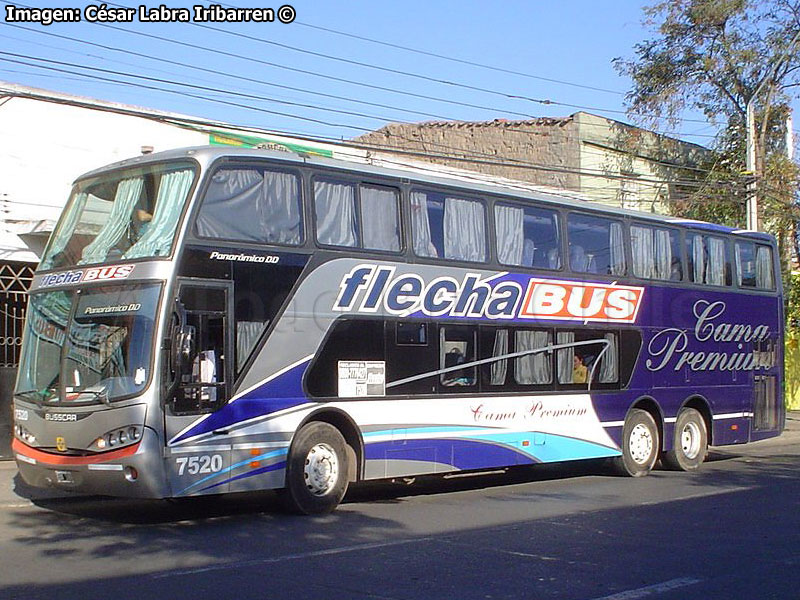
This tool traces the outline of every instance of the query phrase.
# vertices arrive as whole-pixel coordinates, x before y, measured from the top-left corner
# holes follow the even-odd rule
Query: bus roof
[[[200,146],[169,150],[140,156],[110,164],[83,174],[75,181],[98,176],[110,170],[180,159],[193,159],[205,167],[222,158],[267,159],[298,166],[314,166],[357,174],[363,174],[396,179],[410,183],[439,185],[459,188],[468,192],[481,192],[520,199],[534,200],[568,208],[588,209],[601,213],[699,229],[711,232],[741,235],[770,242],[774,239],[770,234],[696,220],[614,207],[592,202],[588,199],[576,198],[570,190],[563,190],[563,195],[555,188],[545,188],[524,182],[463,170],[451,169],[430,163],[423,163],[418,161],[399,164],[393,168],[369,164],[371,159],[353,155],[346,160],[327,158],[313,155],[254,148],[247,148],[224,146]]]

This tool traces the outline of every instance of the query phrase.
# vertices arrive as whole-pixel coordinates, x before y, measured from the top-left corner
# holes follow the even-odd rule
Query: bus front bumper
[[[84,495],[101,495],[140,498],[163,498],[168,496],[160,441],[152,430],[145,428],[141,440],[136,444],[121,449],[89,456],[78,456],[40,451],[14,438],[12,448],[20,475],[27,484],[37,488],[55,490]]]

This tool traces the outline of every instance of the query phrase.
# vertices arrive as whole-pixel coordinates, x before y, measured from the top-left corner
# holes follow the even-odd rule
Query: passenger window
[[[564,347],[558,349],[557,358],[558,382],[562,384],[588,386],[589,380],[593,377],[593,382],[603,384],[614,384],[619,382],[619,346],[617,333],[590,330],[580,331],[558,331],[557,336],[557,345]]]
[[[682,263],[680,251],[679,237],[677,231],[640,225],[632,225],[630,231],[634,275],[641,278],[680,281],[682,277]]]
[[[396,189],[363,185],[359,187],[361,216],[361,230],[363,234],[363,247],[366,249],[397,252],[401,249],[400,234],[400,221],[398,193]]]
[[[771,290],[775,290],[775,278],[773,268],[774,266],[772,248],[768,246],[757,245],[756,250],[756,287],[760,289]]]
[[[496,204],[495,209],[495,218],[498,261],[503,265],[533,267],[547,269],[557,269],[561,267],[560,248],[560,239],[557,212],[531,207],[525,207],[502,204]]]
[[[414,253],[420,256],[474,262],[485,262],[487,257],[486,238],[486,217],[484,204],[480,201],[447,196],[439,193],[415,191],[411,193],[410,202]]]
[[[317,240],[320,244],[347,247],[356,247],[358,243],[357,217],[355,207],[355,187],[351,185],[317,180],[314,184],[314,202]]]
[[[552,383],[552,351],[542,351],[552,344],[552,335],[550,331],[534,330],[516,330],[515,335],[515,353],[526,352],[526,354],[515,359],[515,381],[522,385],[543,385]]]
[[[758,245],[748,242],[735,242],[735,256],[737,271],[737,281],[739,286],[769,290],[774,289],[773,265],[772,260],[772,249],[768,246]]]
[[[317,241],[324,245],[348,247],[359,247],[372,250],[397,252],[401,249],[400,230],[399,195],[395,189],[369,185],[361,185],[317,180],[314,184],[314,201]]]
[[[577,214],[570,214],[568,218],[569,264],[572,271],[580,273],[591,273],[620,276],[625,274],[626,270],[624,234],[622,223],[604,218]]]
[[[510,354],[509,345],[509,330],[484,327],[481,331],[481,360],[500,357]],[[482,365],[482,381],[489,386],[495,387],[506,385],[508,370],[508,359],[504,358],[487,362]]]
[[[686,236],[689,277],[692,282],[718,286],[732,285],[732,271],[729,248],[725,239],[714,236],[691,233]]]
[[[299,179],[293,174],[256,168],[242,168],[218,169],[213,175],[202,203],[196,224],[197,235],[207,238],[292,245],[301,245],[303,238]]]
[[[751,243],[736,242],[735,247],[735,257],[737,276],[737,283],[739,287],[745,287],[756,288],[755,244]]]
[[[477,376],[475,363],[476,359],[476,333],[474,328],[465,326],[442,326],[440,330],[440,369],[443,371],[440,376],[441,385],[447,387],[462,387],[475,385]],[[461,368],[458,366],[473,363],[473,365]]]

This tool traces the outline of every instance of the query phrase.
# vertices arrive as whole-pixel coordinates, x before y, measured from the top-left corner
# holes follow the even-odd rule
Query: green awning
[[[332,151],[309,146],[306,146],[272,139],[225,132],[211,132],[209,135],[209,142],[211,145],[224,146],[233,146],[249,148],[260,148],[287,152],[310,154],[330,158],[334,157]]]

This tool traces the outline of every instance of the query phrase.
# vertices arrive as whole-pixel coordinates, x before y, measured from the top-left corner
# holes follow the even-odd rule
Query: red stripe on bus
[[[81,457],[58,455],[34,449],[26,445],[17,439],[13,439],[12,450],[22,455],[40,462],[56,465],[69,466],[78,466],[106,462],[122,458],[134,454],[137,450],[141,442],[128,447],[106,453]]]

